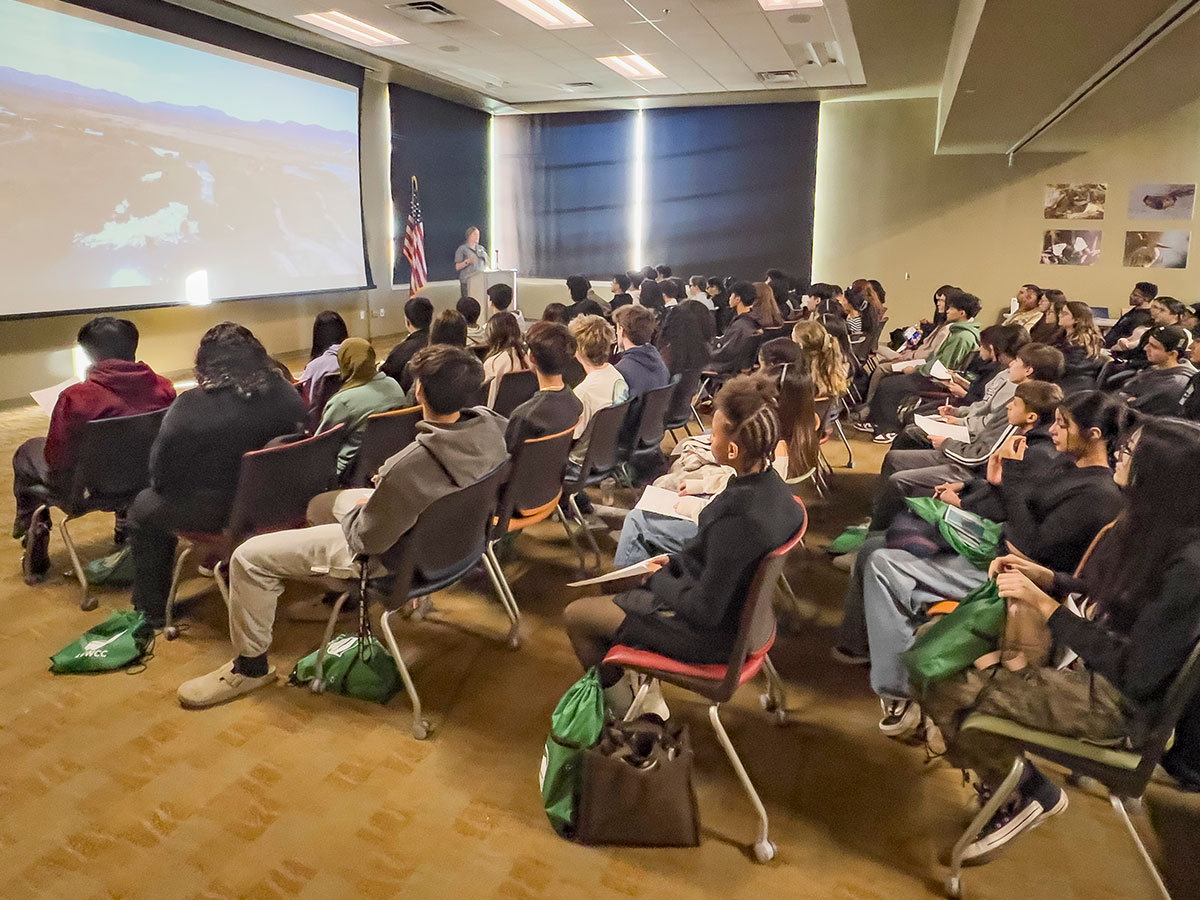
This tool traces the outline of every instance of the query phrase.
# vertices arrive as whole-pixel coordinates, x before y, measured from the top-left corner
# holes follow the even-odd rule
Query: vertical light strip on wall
[[[631,237],[630,256],[630,269],[638,269],[643,266],[644,248],[645,147],[646,141],[646,127],[644,110],[640,109],[635,112],[633,148],[633,181],[630,232]]]
[[[496,126],[496,120],[494,115],[489,117],[488,134],[488,231],[487,240],[491,246],[491,263],[493,267],[498,268],[500,264],[498,254],[499,242],[497,230],[497,209],[498,205],[496,196],[497,178],[497,155],[495,130]]]

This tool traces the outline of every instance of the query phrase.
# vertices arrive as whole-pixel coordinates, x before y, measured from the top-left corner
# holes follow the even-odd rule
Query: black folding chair
[[[148,486],[150,480],[149,465],[151,451],[166,412],[166,408],[154,412],[90,421],[84,427],[77,460],[64,494],[49,486],[39,486],[33,490],[41,502],[32,519],[36,524],[43,515],[49,517],[51,508],[59,508],[66,514],[61,523],[62,533],[80,589],[80,609],[87,611],[97,608],[98,600],[90,595],[88,581],[67,523],[92,512],[116,512],[127,508],[142,489]],[[26,583],[34,583],[42,578],[29,569],[30,556],[28,551],[22,561]]]
[[[173,641],[180,632],[174,624],[174,608],[183,568],[198,548],[220,559],[213,569],[214,580],[228,605],[229,591],[224,572],[233,551],[245,540],[257,534],[305,526],[308,501],[335,485],[337,457],[342,444],[344,425],[339,425],[318,435],[245,453],[242,458],[229,524],[220,532],[177,532],[183,547],[176,562],[166,606],[164,636]]]
[[[596,564],[592,569],[598,569],[603,563],[598,545],[588,529],[575,497],[576,493],[614,474],[621,461],[619,451],[619,436],[631,403],[626,401],[620,404],[601,410],[593,416],[589,443],[577,474],[567,477],[562,487],[571,516],[588,543],[595,556]],[[584,569],[589,568],[576,537],[560,508],[559,513],[565,531]]]
[[[499,378],[497,386],[495,399],[492,405],[494,411],[506,417],[510,417],[513,411],[519,406],[534,396],[538,389],[537,376],[531,371],[523,370],[503,374]]]
[[[360,583],[340,582],[347,589],[334,604],[318,654],[315,670],[322,673],[327,647],[332,638],[342,606],[351,597],[356,595],[363,604],[377,598],[385,608],[381,621],[385,640],[395,661],[413,708],[412,735],[420,741],[431,732],[430,723],[422,717],[421,701],[397,643],[390,621],[393,614],[411,609],[410,600],[427,596],[457,583],[482,560],[491,575],[491,565],[486,556],[491,525],[498,503],[499,490],[508,470],[507,462],[475,483],[435,501],[422,512],[413,526],[398,540],[399,559],[388,575],[369,581],[366,596],[362,596]],[[509,608],[507,597],[492,578],[511,623],[510,640],[518,625],[515,611]],[[310,687],[316,694],[324,690],[323,680],[316,678]]]
[[[352,487],[370,487],[372,478],[386,461],[412,443],[416,437],[416,429],[422,418],[422,410],[419,405],[403,409],[373,414],[368,417],[362,442],[353,462],[350,476],[347,480]]]
[[[694,420],[703,433],[703,424],[693,404],[699,385],[701,376],[700,369],[680,372],[665,418],[665,429],[675,437],[676,430],[683,429],[686,435],[690,435],[690,423]]]
[[[679,378],[676,374],[668,385],[646,392],[639,400],[637,428],[627,448],[623,448],[623,454],[632,471],[634,483],[646,478],[646,474],[662,467],[663,455],[661,446],[666,429],[666,415],[674,394]]]

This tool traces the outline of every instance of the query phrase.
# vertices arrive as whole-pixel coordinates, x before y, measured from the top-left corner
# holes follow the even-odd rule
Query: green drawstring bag
[[[915,515],[937,527],[941,536],[954,551],[977,568],[986,570],[997,554],[1002,530],[1002,525],[970,512],[953,507],[938,499],[926,497],[905,498],[905,502]]]
[[[539,780],[544,809],[552,827],[561,836],[570,837],[574,830],[574,819],[581,781],[584,751],[594,746],[599,739],[605,719],[605,703],[597,669],[594,667],[567,690],[555,708],[540,767]]]
[[[112,613],[107,619],[85,632],[77,639],[50,657],[51,663],[50,670],[57,674],[110,671],[126,667],[145,658],[153,645],[154,631],[141,612],[133,610],[120,610]]]
[[[87,563],[84,567],[84,573],[87,583],[91,585],[107,585],[115,587],[127,587],[133,584],[135,577],[135,569],[130,547],[124,546],[113,553]]]
[[[840,555],[853,552],[859,549],[865,541],[868,533],[867,527],[860,525],[855,525],[847,528],[825,547],[825,552],[831,555]]]
[[[902,655],[913,688],[920,697],[931,684],[947,679],[972,666],[976,660],[997,648],[1006,624],[1006,601],[999,596],[996,583],[993,578],[976,588],[963,598],[952,612],[940,617],[918,635],[912,647]]]
[[[367,597],[366,562],[360,562],[359,626],[357,634],[339,634],[328,643],[320,675],[325,690],[338,694],[385,705],[400,690],[401,680],[395,660],[384,645],[372,635]],[[320,651],[314,651],[297,662],[289,678],[289,683],[296,685],[310,684],[317,676],[317,661]]]

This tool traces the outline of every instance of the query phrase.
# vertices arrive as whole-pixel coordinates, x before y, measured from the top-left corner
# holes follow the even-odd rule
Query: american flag
[[[407,218],[402,252],[404,257],[410,264],[410,293],[415,294],[427,284],[427,271],[425,254],[423,222],[419,200],[417,179],[413,175],[411,185],[412,189],[410,211]]]

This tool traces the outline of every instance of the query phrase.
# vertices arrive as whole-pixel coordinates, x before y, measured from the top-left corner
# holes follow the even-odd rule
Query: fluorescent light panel
[[[823,0],[758,0],[759,4],[764,11],[770,11],[796,9],[819,8],[823,6]]]
[[[631,80],[644,80],[662,78],[666,77],[658,68],[636,53],[623,56],[613,56],[597,58],[598,61],[619,74]]]
[[[540,26],[550,30],[586,27],[592,26],[591,22],[560,0],[498,0],[505,6]]]
[[[353,41],[370,47],[405,44],[409,42],[397,36],[336,10],[331,10],[321,13],[312,13],[296,16],[296,18]]]

